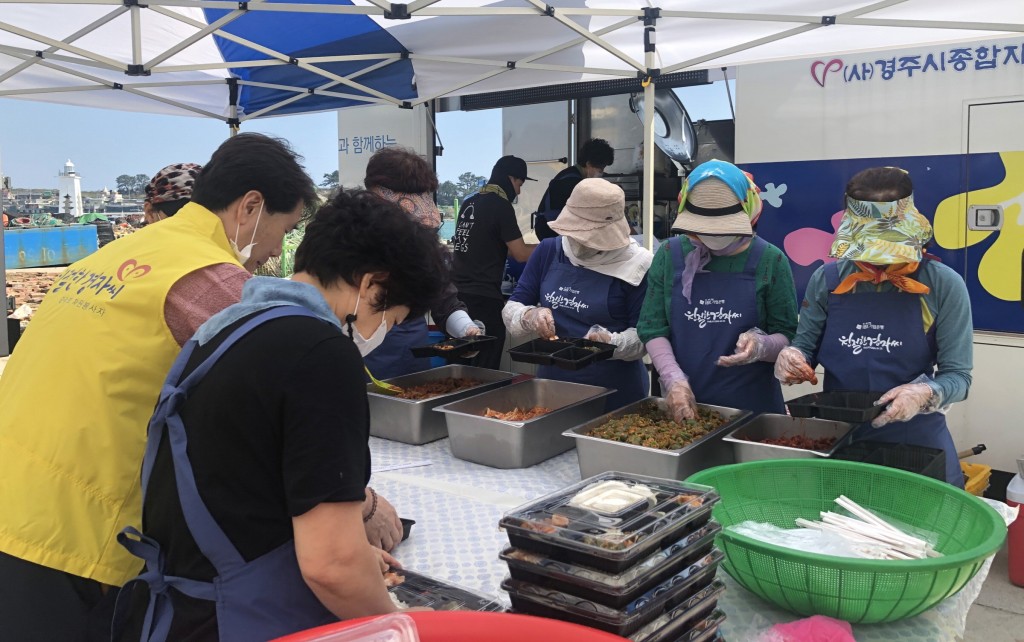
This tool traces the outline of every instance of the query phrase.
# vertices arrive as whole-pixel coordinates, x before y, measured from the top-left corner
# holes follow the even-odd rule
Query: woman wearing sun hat
[[[617,390],[606,399],[606,410],[611,410],[645,398],[649,393],[650,380],[642,360],[645,351],[635,329],[647,287],[646,274],[652,259],[652,254],[631,239],[629,227],[625,219],[625,197],[622,188],[600,178],[589,178],[581,181],[573,190],[557,220],[549,222],[550,228],[562,236],[543,240],[531,256],[502,314],[506,327],[513,337],[535,332],[544,338],[563,337],[582,337],[616,345],[612,358],[573,372],[544,365],[538,369],[538,377],[602,386]]]
[[[963,479],[952,439],[940,407],[965,399],[971,383],[973,328],[969,298],[965,283],[956,272],[923,254],[932,236],[931,224],[914,206],[912,181],[906,171],[893,167],[867,168],[853,177],[846,187],[846,210],[829,255],[839,260],[819,268],[808,282],[794,345],[780,352],[775,375],[786,385],[807,380],[813,362],[825,367],[824,391],[845,390],[885,392],[877,403],[887,407],[870,425],[859,427],[853,438],[939,448],[946,452],[946,481],[963,488]]]
[[[696,402],[763,412],[785,413],[781,389],[773,374],[772,362],[793,337],[797,323],[795,287],[789,263],[782,251],[754,234],[754,226],[762,209],[757,187],[747,174],[728,162],[713,160],[697,166],[684,181],[679,213],[672,230],[683,234],[662,245],[649,271],[649,288],[637,328],[660,377],[662,391],[677,422],[696,414]]]

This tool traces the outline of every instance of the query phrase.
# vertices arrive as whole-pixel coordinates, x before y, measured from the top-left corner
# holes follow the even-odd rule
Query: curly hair
[[[411,150],[403,147],[392,146],[383,148],[374,153],[368,161],[364,185],[367,189],[375,187],[384,187],[396,192],[412,194],[416,193],[435,192],[438,187],[438,180],[435,172],[428,162]]]
[[[411,316],[425,313],[440,295],[447,280],[446,255],[434,231],[418,224],[398,205],[388,202],[365,190],[340,190],[320,208],[306,228],[303,240],[297,249],[295,257],[295,271],[312,274],[327,288],[340,280],[357,287],[364,274],[379,273],[385,275],[375,282],[383,287],[379,299],[370,303],[379,312],[387,306],[402,305],[409,307]]]
[[[588,163],[592,166],[602,168],[610,166],[614,161],[614,150],[606,139],[595,138],[587,141],[581,146],[578,156],[578,162],[581,166]]]
[[[898,167],[876,167],[860,171],[849,180],[846,187],[845,195],[858,200],[883,202],[894,201],[910,196],[913,191],[913,185],[908,172]]]

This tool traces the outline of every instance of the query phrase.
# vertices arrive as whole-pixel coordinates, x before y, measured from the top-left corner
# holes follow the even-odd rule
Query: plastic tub
[[[813,417],[857,424],[864,423],[872,420],[884,411],[884,406],[875,406],[874,403],[882,396],[882,392],[834,391],[809,394],[792,400],[786,403],[790,413],[794,417]]]
[[[428,607],[436,611],[469,610],[473,611],[500,612],[506,610],[500,603],[491,598],[474,593],[464,588],[404,569],[391,569],[384,575],[387,581],[402,580],[399,584],[389,587],[389,592],[408,607]]]
[[[736,461],[740,463],[768,459],[828,457],[844,444],[855,426],[849,423],[813,418],[800,418],[768,413],[758,415],[738,427],[726,435],[723,440],[732,444]],[[816,439],[830,438],[834,440],[831,446],[823,450],[814,450],[762,443],[763,439],[775,439],[800,436]]]
[[[617,472],[610,472],[593,477],[524,505],[507,513],[498,524],[507,531],[510,542],[514,547],[537,552],[554,559],[582,565],[613,573],[619,573],[626,570],[667,542],[673,542],[706,524],[710,518],[711,507],[718,501],[718,494],[710,487]],[[593,492],[610,486],[625,487],[627,494],[647,490],[652,497],[639,500],[617,511],[574,506],[570,503],[582,491]]]
[[[712,550],[715,536],[721,531],[721,526],[715,522],[711,522],[662,550],[656,552],[621,573],[613,574],[586,567],[550,559],[534,552],[513,548],[505,549],[499,557],[507,563],[513,579],[529,582],[542,587],[562,591],[597,603],[615,608],[622,608],[665,580],[698,561]]]
[[[502,588],[508,592],[515,612],[552,618],[584,625],[626,637],[630,636],[695,595],[713,582],[717,568],[724,556],[719,550],[715,549],[700,561],[652,589],[622,609],[615,609],[588,601],[571,594],[508,578],[502,584]]]

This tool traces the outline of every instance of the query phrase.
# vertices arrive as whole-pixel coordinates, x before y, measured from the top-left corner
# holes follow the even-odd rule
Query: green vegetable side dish
[[[594,437],[646,447],[665,450],[677,450],[685,447],[694,441],[725,425],[726,420],[719,412],[698,408],[698,417],[680,424],[674,421],[654,404],[647,404],[636,413],[627,414],[611,420],[592,430],[589,434]]]

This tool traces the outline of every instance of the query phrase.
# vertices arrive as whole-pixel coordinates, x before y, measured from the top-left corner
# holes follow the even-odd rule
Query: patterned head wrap
[[[845,211],[829,255],[838,259],[846,259],[878,265],[919,262],[922,258],[924,246],[932,239],[932,227],[928,220],[915,207],[912,195],[898,200],[889,202],[861,201],[847,196]]]
[[[374,186],[369,190],[385,200],[400,205],[404,210],[415,218],[421,224],[432,229],[438,229],[441,225],[441,214],[430,192],[415,194],[397,192],[382,186]]]
[[[145,200],[152,204],[156,204],[181,200],[191,199],[194,182],[202,169],[200,165],[189,163],[178,163],[163,168],[153,177],[145,189]]]

